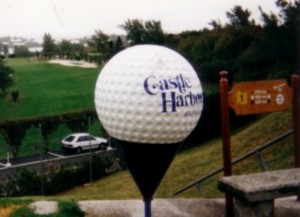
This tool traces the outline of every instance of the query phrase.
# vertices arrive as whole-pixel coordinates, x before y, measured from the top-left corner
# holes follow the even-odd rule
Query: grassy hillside
[[[19,100],[15,103],[13,103],[9,94],[5,96],[5,100],[0,103],[0,120],[7,119],[27,117],[39,115],[40,116],[65,112],[86,108],[90,108],[94,106],[94,99],[93,101],[95,84],[99,73],[99,68],[92,68],[68,67],[56,64],[51,64],[44,61],[39,62],[35,61],[27,62],[27,59],[7,59],[7,65],[14,69],[15,73],[13,74],[16,85],[11,89],[18,90],[20,94]]]
[[[215,139],[200,146],[178,154],[175,158],[172,164],[156,192],[154,198],[159,198],[172,197],[173,192],[195,180],[222,166],[222,144],[220,139]],[[268,114],[260,117],[247,127],[241,129],[237,132],[232,133],[231,142],[232,140],[232,153],[234,159],[246,153],[254,148],[267,142],[291,129],[291,116],[290,112],[278,112]],[[60,198],[80,200],[85,199],[116,199],[141,198],[140,194],[135,184],[128,171],[121,171],[96,182],[75,188],[58,196]],[[263,153],[268,169],[273,170],[293,167],[293,161],[292,136],[264,151]],[[194,187],[176,197],[202,197],[211,198],[224,196],[216,188],[218,176],[217,176],[206,181],[201,185],[202,189],[202,193],[200,195],[196,187]],[[259,162],[256,155],[247,160],[233,167],[233,174],[260,172]]]

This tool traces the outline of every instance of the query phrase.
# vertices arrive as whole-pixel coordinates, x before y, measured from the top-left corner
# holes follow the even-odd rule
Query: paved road
[[[3,169],[5,169],[7,167],[7,163],[10,163],[11,166],[26,165],[31,164],[37,162],[45,161],[53,159],[66,158],[79,157],[85,155],[85,156],[90,154],[89,152],[85,152],[81,154],[75,154],[71,152],[66,153],[63,151],[53,151],[55,152],[50,152],[44,153],[41,155],[38,154],[30,156],[23,157],[19,157],[7,160],[8,159],[1,159],[0,162],[0,170]],[[100,153],[104,151],[102,151],[97,151],[94,153]]]
[[[41,155],[36,155],[23,157],[19,157],[7,160],[8,159],[4,159],[0,160],[0,169],[5,169],[6,166],[7,168],[7,163],[10,163],[11,166],[21,165],[23,164],[27,164],[40,161],[43,160],[47,160],[56,158],[59,157],[51,154],[51,153],[47,153],[40,156]],[[63,155],[62,156],[63,158]]]
[[[51,162],[51,165],[58,164],[60,164],[64,162],[68,162],[70,163],[77,162],[81,160],[84,160],[89,159],[90,153],[91,152],[85,152],[81,154],[73,154],[69,153],[65,154],[62,152],[49,152],[42,155],[36,155],[11,159],[9,161],[10,165],[8,167],[7,165],[8,161],[6,159],[0,160],[0,179],[6,178],[7,176],[8,175],[14,172],[18,169],[24,167],[37,170],[37,171],[41,171],[42,170],[42,166],[46,164],[47,163]],[[105,151],[100,150],[102,151],[96,151],[92,153],[96,154],[100,154],[105,157],[115,153],[115,150]]]

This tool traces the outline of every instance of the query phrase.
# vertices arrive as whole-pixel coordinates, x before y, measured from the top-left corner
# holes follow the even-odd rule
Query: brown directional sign
[[[269,80],[267,81],[243,82],[238,83],[234,83],[232,90],[229,93],[229,106],[234,109],[235,113],[238,115],[242,115],[255,114],[267,112],[272,112],[286,110],[290,107],[291,102],[292,98],[292,89],[288,85],[286,80]]]

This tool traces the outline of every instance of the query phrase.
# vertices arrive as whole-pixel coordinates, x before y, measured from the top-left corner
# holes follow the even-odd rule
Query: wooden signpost
[[[228,91],[228,80],[227,78],[228,74],[225,70],[219,73],[221,78],[219,83],[220,89],[221,112],[222,126],[223,158],[224,170],[224,176],[232,176],[230,133],[229,108],[234,110],[236,115],[246,115],[288,110],[292,104],[292,110],[294,134],[295,167],[300,167],[300,98],[300,94],[299,75],[295,74],[293,75],[291,80],[292,84],[292,88],[290,88],[286,80],[272,80],[262,81],[246,82],[234,83],[231,91]],[[233,216],[233,203],[232,198],[226,195],[225,199],[226,211],[226,216],[228,217]],[[299,195],[298,198],[300,200]]]
[[[286,80],[271,80],[267,81],[245,82],[235,83],[233,86],[232,91],[229,92],[229,106],[234,109],[236,115],[242,115],[255,114],[267,112],[273,112],[277,111],[288,110],[291,104],[292,98],[292,90],[287,84]]]

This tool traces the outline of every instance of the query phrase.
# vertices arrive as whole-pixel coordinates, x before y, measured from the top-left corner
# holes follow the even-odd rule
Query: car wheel
[[[102,144],[99,145],[99,150],[103,150],[104,149],[104,145]]]
[[[76,149],[76,153],[79,154],[81,154],[83,150],[81,149],[83,148],[79,147]]]

